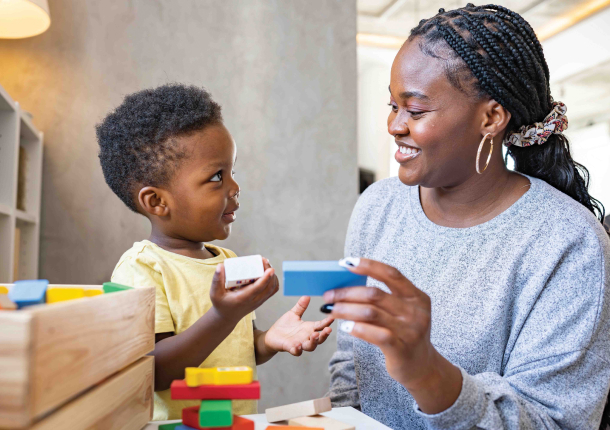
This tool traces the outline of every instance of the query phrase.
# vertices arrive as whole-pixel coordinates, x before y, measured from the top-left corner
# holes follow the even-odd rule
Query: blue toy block
[[[16,281],[9,293],[9,299],[17,305],[19,309],[28,306],[45,303],[46,290],[49,283],[47,280],[24,280],[22,281]]]
[[[198,430],[196,429],[188,426],[181,424],[183,425],[177,425],[179,426],[175,427],[175,430]]]
[[[319,296],[323,295],[325,291],[338,288],[356,286],[365,286],[367,277],[363,275],[358,275],[339,265],[337,261],[285,261],[283,264],[284,296],[299,296],[303,295],[314,296]]]

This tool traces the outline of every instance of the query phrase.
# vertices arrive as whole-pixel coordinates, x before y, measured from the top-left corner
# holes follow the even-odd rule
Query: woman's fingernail
[[[332,312],[334,305],[333,303],[328,303],[321,306],[320,311],[323,313],[327,313],[327,314]]]
[[[340,326],[340,330],[346,333],[351,333],[355,324],[355,322],[353,321],[343,321]]]
[[[340,260],[339,260],[338,264],[343,267],[348,268],[358,267],[360,263],[360,258],[354,257],[347,257]]]
[[[326,292],[323,295],[323,300],[327,303],[333,303],[334,301],[334,291],[331,290]]]

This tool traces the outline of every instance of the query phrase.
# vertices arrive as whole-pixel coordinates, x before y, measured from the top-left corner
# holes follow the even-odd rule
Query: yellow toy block
[[[83,288],[68,288],[56,287],[52,287],[47,289],[46,295],[46,299],[47,303],[53,303],[65,301],[85,297],[85,292]]]
[[[204,368],[206,369],[190,367],[185,369],[185,381],[187,386],[192,387],[203,385],[244,385],[252,383],[253,377],[253,373],[252,368],[245,366],[240,367]]]
[[[240,367],[228,367],[216,368],[215,381],[215,385],[241,385],[248,384],[252,383],[253,377],[253,372],[252,368],[245,366]]]
[[[103,290],[99,289],[85,289],[84,291],[84,295],[87,297],[91,297],[104,294],[103,293]]]
[[[0,294],[8,294],[8,288],[5,286],[0,285]]]
[[[202,385],[214,385],[214,377],[215,369],[205,369],[193,367],[185,368],[185,381],[187,386],[192,387],[196,387]]]

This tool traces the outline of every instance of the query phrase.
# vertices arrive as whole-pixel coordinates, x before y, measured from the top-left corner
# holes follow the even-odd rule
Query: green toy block
[[[178,422],[176,423],[166,424],[160,425],[158,426],[158,430],[174,430],[178,427],[182,425],[182,422]]]
[[[205,400],[201,402],[199,413],[199,425],[204,428],[217,427],[227,427],[232,426],[233,422],[232,401],[230,400]]]
[[[119,284],[111,282],[107,282],[103,284],[103,289],[104,293],[111,293],[133,289],[133,287],[126,286]]]

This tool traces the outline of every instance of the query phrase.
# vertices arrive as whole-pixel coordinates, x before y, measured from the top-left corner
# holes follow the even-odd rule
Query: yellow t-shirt
[[[133,247],[124,253],[114,269],[111,281],[134,287],[154,286],[156,290],[155,333],[173,332],[178,335],[192,325],[212,307],[209,293],[214,272],[217,264],[236,256],[232,251],[209,244],[205,247],[216,256],[209,259],[195,259],[167,251],[149,241],[135,242]],[[241,320],[231,334],[217,347],[199,367],[205,368],[237,366],[252,366],[256,379],[256,367],[253,332],[254,312]],[[154,420],[180,419],[182,408],[196,405],[201,402],[194,401],[171,400],[170,389],[154,393]],[[237,400],[233,402],[234,415],[257,414],[257,402],[250,400]]]

